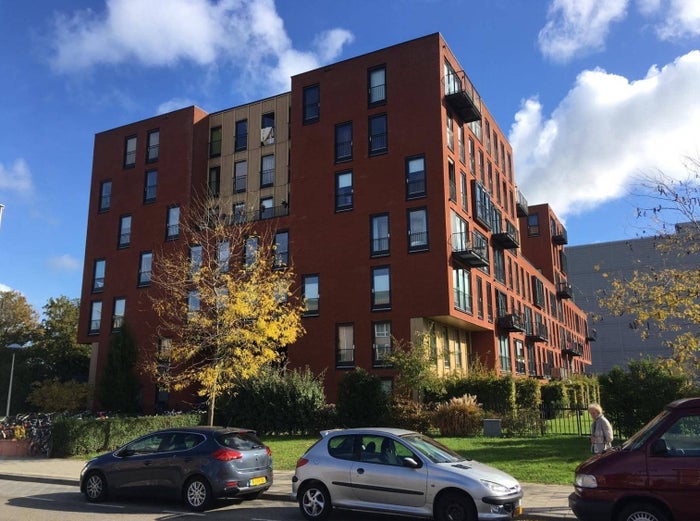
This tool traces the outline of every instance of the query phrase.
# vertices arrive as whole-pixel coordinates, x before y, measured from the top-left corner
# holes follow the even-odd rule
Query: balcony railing
[[[552,243],[559,245],[563,245],[568,244],[568,237],[566,229],[563,227],[558,227],[552,231]]]
[[[588,329],[586,335],[586,340],[590,342],[593,341],[597,341],[597,330],[595,329]]]
[[[444,79],[445,83],[445,99],[463,122],[466,123],[481,120],[481,98],[469,79],[463,71],[447,73]]]
[[[516,314],[504,314],[506,315],[499,316],[497,320],[497,326],[502,330],[513,332],[525,332],[525,325],[523,319],[520,315]]]
[[[519,229],[509,221],[506,221],[506,230],[500,230],[492,234],[492,243],[496,246],[507,249],[517,249],[520,245]]]
[[[289,215],[289,205],[285,203],[281,205],[270,207],[262,207],[258,210],[242,211],[236,211],[233,216],[226,217],[228,225],[247,223],[262,220],[285,216]]]
[[[547,329],[545,323],[537,322],[532,324],[526,334],[526,339],[530,341],[537,342],[545,342],[548,340],[548,336]]]
[[[557,298],[562,299],[571,299],[573,296],[572,285],[566,282],[558,282],[557,285]]]
[[[563,354],[567,354],[573,356],[583,356],[583,349],[582,345],[576,342],[570,341],[565,341],[563,345],[561,350]]]
[[[350,367],[354,366],[354,346],[350,348],[340,348],[336,350],[336,367]]]
[[[488,256],[488,248],[487,244],[475,245],[465,237],[469,236],[464,233],[456,233],[451,236],[452,253],[454,257],[463,263],[473,267],[483,267],[489,265]]]
[[[520,190],[518,190],[517,193],[516,209],[518,217],[527,217],[529,212],[528,202]]]

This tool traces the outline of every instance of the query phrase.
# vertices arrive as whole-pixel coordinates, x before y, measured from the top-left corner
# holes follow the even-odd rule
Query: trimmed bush
[[[383,389],[381,379],[361,368],[357,368],[345,374],[338,387],[338,398],[336,406],[340,424],[346,427],[371,426],[387,426],[388,418],[388,398]]]

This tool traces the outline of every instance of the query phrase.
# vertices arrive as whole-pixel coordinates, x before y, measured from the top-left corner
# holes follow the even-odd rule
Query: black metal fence
[[[555,407],[543,404],[540,408],[543,434],[566,434],[584,436],[589,436],[592,419],[585,407]]]

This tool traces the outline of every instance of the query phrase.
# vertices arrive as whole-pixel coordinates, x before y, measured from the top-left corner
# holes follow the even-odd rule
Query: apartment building
[[[510,144],[441,35],[437,33],[293,76],[291,92],[211,114],[192,107],[96,134],[81,310],[80,341],[93,344],[92,380],[98,379],[105,362],[110,333],[126,318],[142,349],[158,349],[154,320],[147,298],[149,267],[159,259],[152,253],[177,244],[178,209],[187,206],[198,193],[209,193],[221,212],[236,220],[257,221],[274,230],[276,242],[298,276],[298,294],[306,300],[305,335],[287,350],[289,365],[324,372],[328,400],[334,401],[338,383],[348,371],[359,366],[380,376],[388,389],[395,374],[388,359],[396,340],[408,342],[425,333],[438,374],[466,374],[471,364],[478,363],[515,376],[545,378],[584,372],[591,362],[589,330],[585,313],[573,302],[566,272],[566,231],[547,205],[529,206],[517,187]],[[144,380],[143,407],[148,410],[176,399]],[[154,139],[159,150],[153,159]]]

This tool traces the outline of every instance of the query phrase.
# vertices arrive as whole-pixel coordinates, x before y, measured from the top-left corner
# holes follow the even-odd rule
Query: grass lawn
[[[590,456],[590,446],[587,436],[553,435],[544,437],[530,438],[489,438],[485,437],[461,438],[435,437],[440,442],[466,457],[494,466],[512,475],[521,482],[548,484],[572,485],[576,466]],[[313,437],[271,437],[263,440],[271,447],[274,461],[274,467],[279,470],[294,470],[297,459],[318,439]]]

